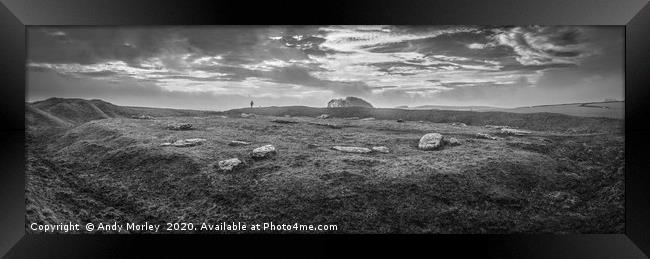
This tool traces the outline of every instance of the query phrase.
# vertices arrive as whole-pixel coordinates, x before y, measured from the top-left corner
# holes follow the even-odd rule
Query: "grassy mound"
[[[249,223],[274,222],[280,224],[337,224],[341,233],[620,233],[623,229],[623,202],[624,138],[622,134],[574,134],[534,130],[528,136],[504,136],[497,140],[476,138],[478,132],[494,134],[499,130],[476,126],[456,126],[444,123],[381,120],[381,113],[392,109],[317,109],[304,107],[313,117],[292,117],[290,124],[273,123],[278,117],[239,118],[237,111],[230,111],[231,117],[162,117],[151,120],[116,118],[91,121],[47,137],[32,135],[28,140],[27,192],[28,220],[54,223],[58,220],[106,222],[119,221],[160,223],[165,222],[206,222],[238,221]],[[448,146],[436,151],[423,151],[416,148],[419,138],[430,131],[460,140],[461,146]],[[351,154],[330,149],[334,145],[363,147],[387,146],[390,153]],[[279,154],[268,159],[253,160],[250,156],[251,149],[273,143]],[[188,138],[204,138],[205,144],[189,147],[161,147],[161,143]],[[236,157],[246,165],[230,173],[217,170],[218,161]],[[164,126],[172,123],[192,123],[194,131],[168,131]],[[368,112],[376,121],[345,120],[347,113]],[[241,112],[297,112],[301,109],[282,107],[277,110],[258,108]],[[338,127],[322,127],[323,120],[312,118],[321,113],[328,113],[336,117],[325,122]],[[253,143],[243,146],[227,145],[234,139]],[[459,122],[458,116],[431,115]],[[461,113],[455,115],[475,117],[480,113]]]

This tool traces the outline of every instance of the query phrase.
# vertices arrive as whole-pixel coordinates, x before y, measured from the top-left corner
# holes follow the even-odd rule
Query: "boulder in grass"
[[[242,113],[241,113],[240,117],[244,118],[248,118],[255,117],[255,116],[254,114]]]
[[[428,133],[421,137],[420,142],[419,140],[418,148],[424,150],[435,150],[441,148],[444,144],[444,138],[441,134],[437,133]]]
[[[227,144],[230,146],[240,146],[249,145],[252,143],[248,142],[235,140],[232,141]]]
[[[486,133],[477,133],[476,135],[477,137],[482,139],[497,140],[497,138],[493,136]]]
[[[327,114],[323,114],[317,117],[319,119],[327,119],[331,117]]]
[[[445,138],[444,141],[446,145],[455,146],[457,146],[461,144],[459,140],[455,138],[451,137],[453,138]]]
[[[228,172],[232,171],[243,166],[244,165],[242,161],[237,158],[230,158],[232,159],[223,160],[218,162],[218,166],[221,171]]]
[[[252,157],[258,159],[266,158],[271,157],[277,154],[276,148],[272,145],[264,145],[266,146],[259,147],[254,149],[251,154]]]
[[[383,153],[389,153],[390,151],[391,150],[387,147],[383,146],[375,146],[371,148],[373,151]]]
[[[368,153],[372,152],[372,150],[367,148],[362,147],[344,146],[333,146],[332,149],[344,152],[351,153]]]

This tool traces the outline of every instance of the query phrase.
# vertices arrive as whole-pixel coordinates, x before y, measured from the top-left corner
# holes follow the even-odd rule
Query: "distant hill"
[[[495,111],[518,113],[556,113],[574,116],[589,117],[600,117],[620,119],[624,119],[624,101],[606,101],[604,102],[576,103],[562,104],[541,105],[524,107],[510,108],[506,108],[487,106],[455,106],[433,105],[427,105],[411,107],[405,106],[399,106],[395,108],[414,110],[449,110],[460,111],[497,112]]]
[[[52,98],[45,100],[26,104],[26,120],[28,128],[65,128],[78,125],[89,121],[110,118],[129,118],[142,115],[161,117],[191,116],[196,117],[225,114],[238,117],[241,113],[252,113],[260,115],[279,116],[306,116],[315,117],[325,113],[337,118],[357,117],[361,118],[372,117],[385,120],[425,121],[441,123],[461,122],[471,125],[503,125],[534,130],[561,130],[572,129],[584,132],[615,132],[622,131],[623,123],[623,102],[609,102],[555,105],[524,107],[509,109],[500,109],[492,111],[480,111],[429,109],[396,109],[357,107],[317,108],[302,106],[293,106],[235,109],[224,112],[139,107],[119,106],[100,100],[92,100],[69,98]],[[609,116],[595,116],[604,114]]]
[[[517,113],[536,113],[543,112],[567,114],[568,115],[586,117],[602,117],[620,119],[624,119],[624,101],[611,101],[609,102],[576,103],[568,104],[544,105],[525,107],[521,107],[510,109],[499,109],[502,111]]]
[[[174,109],[137,107],[120,106],[101,100],[96,99],[90,100],[74,98],[50,98],[42,101],[38,101],[26,104],[26,122],[29,127],[56,127],[54,128],[68,127],[94,120],[113,118],[131,118],[129,117],[144,115],[156,117],[179,116],[205,116],[218,113],[219,112]]]
[[[420,110],[428,110],[432,109],[443,110],[448,110],[467,111],[482,111],[495,110],[500,108],[488,106],[452,106],[430,105],[422,105],[424,106],[407,107],[407,109]]]

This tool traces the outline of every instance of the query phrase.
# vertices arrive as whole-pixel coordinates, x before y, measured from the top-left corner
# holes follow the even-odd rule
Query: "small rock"
[[[240,146],[249,145],[252,143],[248,142],[235,140],[232,141],[227,144],[230,146]]]
[[[444,142],[444,139],[442,135],[438,133],[429,133],[423,136],[422,136],[417,147],[423,150],[434,150],[439,148],[443,146]]]
[[[478,138],[494,140],[497,140],[497,138],[486,133],[477,133],[476,135]]]
[[[330,116],[327,114],[323,114],[317,117],[319,119],[328,119]]]
[[[396,122],[401,123],[405,122],[403,121],[405,120],[399,119],[397,120],[396,121]]]
[[[318,145],[310,143],[311,144],[307,144],[307,148],[314,149],[312,148],[317,148],[318,146]]]
[[[227,172],[231,171],[239,167],[243,166],[243,162],[237,158],[230,158],[232,159],[223,160],[218,162],[218,166],[220,170]]]
[[[387,147],[383,146],[373,146],[375,147],[370,148],[374,151],[382,153],[389,153],[390,151],[391,150]]]
[[[241,113],[240,117],[245,118],[255,117],[255,116],[254,114],[242,113]]]
[[[133,115],[132,118],[137,119],[154,119],[154,117],[147,115]]]
[[[270,157],[277,154],[277,152],[274,146],[272,145],[264,145],[266,146],[259,147],[254,149],[251,154],[253,158],[265,158]]]
[[[453,138],[449,138],[445,139],[445,144],[447,144],[453,146],[457,146],[461,144],[459,140],[455,138],[451,137]]]
[[[175,124],[169,125],[168,124],[167,129],[172,130],[188,130],[192,129],[193,125],[188,123],[185,123],[181,124]]]
[[[364,118],[360,120],[362,121],[374,121],[375,119],[376,118],[368,117],[370,118]]]
[[[332,149],[344,152],[353,153],[370,153],[371,151],[370,149],[362,147],[343,146],[333,146]]]
[[[454,126],[464,127],[468,127],[467,126],[465,123],[459,122],[455,122],[451,124]]]

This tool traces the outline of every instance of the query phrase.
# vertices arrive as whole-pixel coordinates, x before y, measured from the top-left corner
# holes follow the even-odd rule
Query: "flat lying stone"
[[[519,136],[528,135],[532,133],[533,132],[523,130],[508,128],[502,128],[501,131],[501,133],[508,135],[512,135]]]
[[[383,146],[373,146],[371,149],[374,151],[382,153],[389,153],[390,151],[391,150],[387,147]]]
[[[486,128],[499,129],[506,128],[509,126],[505,126],[491,125],[485,125]]]
[[[307,123],[309,124],[319,126],[330,127],[328,128],[336,129],[340,129],[344,127],[342,126],[333,124],[325,123],[309,122]]]
[[[188,130],[192,129],[193,125],[188,123],[185,123],[181,124],[177,124],[167,125],[167,127],[166,128],[170,130]]]
[[[367,148],[361,147],[343,146],[333,146],[332,149],[344,152],[353,153],[370,153],[371,151],[372,150]]]
[[[160,144],[163,146],[185,147],[188,147],[200,145],[204,142],[206,141],[206,139],[198,138],[190,138],[192,139],[176,140],[176,141],[172,143],[168,142]]]
[[[319,119],[328,119],[330,116],[327,114],[323,114],[317,117]]]
[[[229,142],[228,145],[231,146],[239,146],[250,145],[251,143],[249,142],[233,140],[234,141]]]

